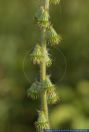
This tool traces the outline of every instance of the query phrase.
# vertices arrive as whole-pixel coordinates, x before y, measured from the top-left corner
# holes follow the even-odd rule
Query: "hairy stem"
[[[48,108],[47,99],[47,95],[46,90],[41,96],[41,110],[44,111],[45,115],[48,121]],[[44,59],[41,64],[40,67],[40,77],[41,81],[44,81],[46,77],[46,60]],[[45,36],[46,32],[45,34],[46,29],[44,28],[42,28],[41,33],[41,43],[43,54],[44,55],[45,55],[46,45],[46,41]],[[48,10],[49,8],[49,0],[43,0],[43,4],[44,8]],[[42,132],[43,132],[43,130],[39,131]],[[48,126],[48,128],[49,128],[49,127]]]
[[[44,112],[48,120],[48,111],[47,102],[46,91],[42,94],[41,99],[41,108]],[[46,77],[46,64],[45,59],[44,59],[40,66],[40,72],[41,74],[40,75],[41,81],[44,81]],[[45,29],[43,29],[41,35],[42,35],[41,38],[42,36],[41,41],[43,54],[45,54],[46,45],[45,38]]]
[[[46,90],[43,94],[42,92],[41,99],[41,110],[44,111],[45,115],[48,121],[48,108],[47,101],[47,97]],[[41,81],[44,81],[46,77],[46,64],[45,59],[44,59],[40,66],[40,77]],[[45,38],[45,29],[43,29],[41,33],[41,42],[43,54],[45,54],[46,45]],[[41,132],[42,132],[42,131],[41,130]]]

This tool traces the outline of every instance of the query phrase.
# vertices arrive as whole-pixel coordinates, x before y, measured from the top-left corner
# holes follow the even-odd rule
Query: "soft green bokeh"
[[[26,90],[30,87],[31,83],[39,77],[39,66],[33,66],[30,60],[29,54],[33,48],[36,43],[39,42],[40,36],[39,30],[34,22],[34,15],[38,6],[39,0],[0,0],[0,132],[35,132],[34,126],[34,122],[37,118],[37,111],[40,106],[38,101],[34,101],[27,98],[26,94]],[[53,61],[53,65],[48,69],[48,73],[51,74],[51,78],[53,82],[57,84],[57,88],[58,94],[60,98],[60,102],[58,104],[49,107],[49,115],[52,128],[67,129],[71,128],[73,129],[78,128],[82,129],[83,128],[89,128],[89,0],[61,0],[60,5],[55,6],[51,6],[50,13],[52,22],[57,32],[61,34],[62,38],[62,42],[59,47],[55,48],[50,48],[49,52],[52,54]]]

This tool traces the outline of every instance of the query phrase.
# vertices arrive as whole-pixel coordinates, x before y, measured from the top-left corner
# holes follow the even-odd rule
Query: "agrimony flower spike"
[[[47,40],[49,44],[50,42],[50,45],[54,46],[52,45],[58,45],[61,40],[60,34],[59,36],[51,25],[47,28],[46,37]]]
[[[37,129],[40,130],[47,129],[48,127],[48,122],[43,111],[38,111],[38,119],[36,123],[35,124]]]
[[[60,0],[50,0],[50,3],[55,4],[59,4],[60,2]]]
[[[42,50],[41,46],[37,44],[33,51],[31,55],[31,58],[34,64],[37,64],[35,63],[40,64],[41,62],[43,57]]]
[[[29,96],[33,99],[35,99],[39,98],[41,90],[41,86],[39,82],[35,81],[37,82],[34,82],[30,88],[28,89],[27,94]]]
[[[49,16],[48,11],[43,8],[45,7],[40,7],[40,8],[37,12],[35,16],[35,19],[39,26],[42,27],[47,27],[49,23]]]

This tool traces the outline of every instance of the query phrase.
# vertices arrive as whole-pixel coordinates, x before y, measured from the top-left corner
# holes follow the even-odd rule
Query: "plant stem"
[[[41,110],[44,111],[45,115],[47,119],[48,120],[48,108],[47,99],[47,95],[46,90],[41,96]],[[46,60],[44,59],[41,64],[40,67],[40,77],[41,81],[44,81],[46,78]],[[46,45],[46,41],[45,37],[46,33],[44,32],[46,32],[46,28],[42,28],[41,33],[41,43],[43,54],[44,55],[45,55]],[[49,8],[49,0],[43,0],[43,4],[44,8],[48,10]],[[48,123],[48,127],[49,129],[49,125]],[[42,132],[42,131],[43,130],[39,131]],[[50,121],[48,121],[48,122],[49,122]]]
[[[45,115],[48,121],[48,109],[47,100],[47,96],[46,91],[42,93],[41,98],[41,110],[44,111]],[[44,81],[46,77],[46,60],[44,59],[40,66],[40,77],[41,81]],[[45,35],[45,29],[43,29],[41,33],[41,42],[43,54],[44,56],[46,48]]]
[[[47,102],[46,91],[42,94],[41,101],[41,108],[44,112],[48,120],[48,111]],[[40,75],[41,81],[44,81],[46,77],[46,64],[45,59],[44,59],[40,66],[40,72],[41,74]],[[41,42],[42,46],[43,56],[45,53],[46,46],[45,37],[45,29],[43,29],[41,35],[42,35],[42,39]]]

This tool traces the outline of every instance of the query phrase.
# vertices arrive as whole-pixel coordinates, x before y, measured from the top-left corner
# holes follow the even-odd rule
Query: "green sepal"
[[[61,40],[61,36],[57,34],[54,28],[50,25],[47,29],[46,36],[46,40],[47,38],[48,44],[49,42],[51,46],[56,45],[58,45]]]
[[[39,130],[47,129],[48,127],[48,121],[43,111],[38,111],[38,119],[36,123],[35,121],[36,128]]]
[[[49,15],[47,10],[46,10],[42,7],[36,12],[35,17],[35,19],[39,26],[43,27],[47,27],[49,23]]]

